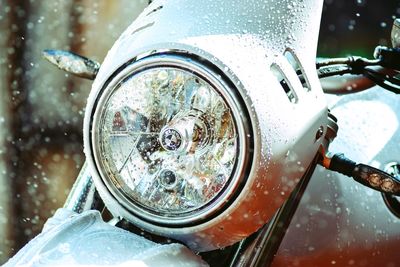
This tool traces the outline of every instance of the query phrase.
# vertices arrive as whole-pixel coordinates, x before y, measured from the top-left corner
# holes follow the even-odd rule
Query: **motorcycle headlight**
[[[240,184],[245,162],[245,128],[241,115],[240,102],[229,87],[211,70],[193,61],[174,56],[165,57],[155,56],[130,64],[108,83],[99,97],[93,119],[92,138],[95,160],[104,183],[116,199],[135,215],[150,221],[163,224],[184,224],[203,219],[221,209]]]

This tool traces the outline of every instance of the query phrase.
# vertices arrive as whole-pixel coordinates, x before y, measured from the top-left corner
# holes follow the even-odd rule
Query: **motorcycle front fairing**
[[[101,67],[93,85],[86,110],[84,130],[85,152],[99,193],[114,216],[119,216],[150,232],[170,237],[181,241],[196,251],[205,251],[223,247],[239,241],[254,232],[266,223],[287,198],[320,149],[327,129],[327,106],[315,70],[315,58],[322,2],[313,0],[303,1],[215,1],[194,1],[154,1],[121,36],[110,50]],[[210,209],[196,217],[180,221],[167,214],[162,218],[149,214],[146,209],[133,207],[108,184],[106,174],[99,166],[100,158],[94,144],[98,130],[95,118],[101,112],[102,94],[124,77],[140,68],[153,67],[158,64],[164,66],[172,63],[201,69],[203,77],[211,73],[216,80],[223,80],[229,94],[235,95],[233,103],[239,102],[235,119],[239,128],[243,125],[243,131],[238,128],[239,143],[238,153],[241,158],[237,162],[235,174],[230,177],[230,186],[212,202]],[[287,51],[291,53],[305,75],[307,84],[303,86],[285,55]],[[281,84],[281,77],[289,84],[289,92]],[[283,76],[277,77],[272,69],[278,69]]]
[[[85,155],[97,189],[108,208],[115,217],[124,218],[145,231],[175,239],[180,241],[195,251],[207,251],[225,247],[246,238],[266,224],[287,199],[310,165],[314,165],[316,156],[323,145],[328,123],[328,112],[325,99],[315,69],[316,46],[323,2],[315,0],[281,1],[266,0],[260,1],[215,1],[178,0],[174,1],[154,1],[121,36],[108,53],[96,77],[89,97],[85,115],[84,132]],[[236,132],[235,139],[237,158],[231,175],[224,186],[215,197],[197,209],[192,209],[185,218],[167,212],[156,214],[143,203],[132,203],[130,199],[118,192],[118,186],[111,186],[118,174],[100,164],[104,160],[108,160],[114,156],[99,153],[108,143],[96,143],[102,134],[101,123],[109,119],[103,111],[124,81],[158,68],[171,68],[182,71],[188,77],[197,76],[221,102],[228,106]],[[168,135],[168,140],[161,134],[156,148],[162,148],[171,154],[175,153],[170,144],[178,144],[175,139],[180,135]],[[111,126],[123,126],[127,122],[120,113],[116,112]],[[300,81],[296,73],[298,66],[302,72],[306,82]],[[172,181],[174,177],[165,170],[164,177]],[[138,106],[134,113],[137,118],[144,118],[137,111],[142,107]],[[191,112],[183,121],[194,120]],[[289,52],[297,67],[286,57]],[[157,72],[159,78],[164,78],[164,73]],[[164,132],[170,133],[175,129],[171,127]],[[172,126],[180,126],[181,120]],[[198,115],[198,110],[189,110]],[[204,118],[202,113],[195,118]]]

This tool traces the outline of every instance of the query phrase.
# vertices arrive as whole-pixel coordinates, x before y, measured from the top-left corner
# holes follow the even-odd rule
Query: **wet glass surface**
[[[99,115],[97,144],[99,153],[98,160],[105,170],[106,180],[110,179],[116,189],[122,189],[124,196],[156,213],[180,214],[202,207],[220,193],[229,179],[236,161],[237,139],[235,125],[230,110],[225,101],[213,87],[201,78],[189,72],[175,68],[161,67],[144,71],[128,76],[112,90],[104,104],[104,109]]]

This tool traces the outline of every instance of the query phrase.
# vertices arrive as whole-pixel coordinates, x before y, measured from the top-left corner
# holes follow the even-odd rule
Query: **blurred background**
[[[0,0],[0,264],[4,262],[27,242],[39,233],[46,219],[52,215],[56,209],[62,206],[71,187],[84,161],[82,142],[82,125],[85,103],[90,90],[91,81],[69,76],[52,66],[41,58],[41,51],[47,48],[69,50],[101,62],[109,49],[120,34],[147,5],[148,0],[120,0],[116,1],[84,0],[8,0]],[[361,0],[325,0],[324,5],[318,55],[326,57],[344,56],[353,54],[371,57],[376,45],[390,45],[390,32],[393,19],[400,16],[400,4],[398,0],[375,1]]]

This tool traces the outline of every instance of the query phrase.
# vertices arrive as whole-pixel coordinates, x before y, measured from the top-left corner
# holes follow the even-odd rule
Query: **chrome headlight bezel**
[[[178,227],[199,224],[214,217],[226,209],[239,193],[246,179],[250,168],[253,148],[248,136],[252,136],[250,121],[247,110],[241,98],[231,82],[226,77],[223,73],[212,64],[200,58],[177,53],[161,53],[163,54],[149,55],[142,58],[133,60],[124,65],[114,73],[102,87],[97,96],[92,109],[87,111],[91,113],[90,130],[90,148],[91,152],[90,156],[96,167],[96,173],[95,177],[100,183],[104,185],[107,196],[114,199],[119,204],[119,208],[123,209],[132,216],[132,220],[140,219],[153,224],[172,227]],[[224,100],[230,108],[233,120],[236,127],[237,135],[237,159],[231,176],[222,190],[213,199],[197,209],[181,214],[156,213],[137,203],[135,203],[121,192],[110,180],[110,176],[107,172],[102,162],[101,153],[98,143],[101,120],[102,109],[112,93],[121,81],[143,71],[160,67],[168,67],[180,69],[184,71],[189,72],[207,82]]]

